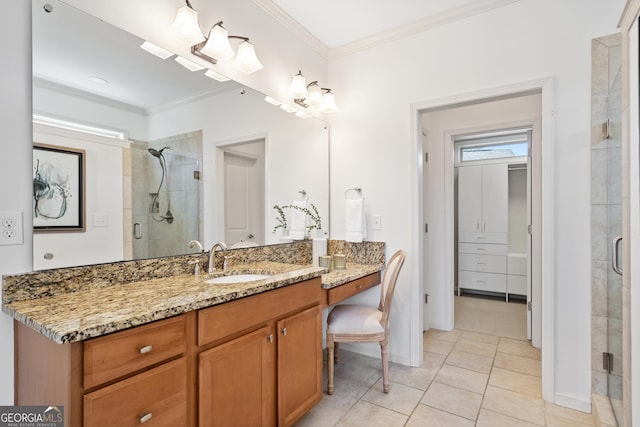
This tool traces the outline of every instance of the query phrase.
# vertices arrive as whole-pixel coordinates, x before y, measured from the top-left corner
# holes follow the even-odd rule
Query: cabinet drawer
[[[519,275],[511,275],[511,274],[507,276],[507,285],[508,293],[510,294],[527,295],[527,277]]]
[[[516,254],[508,254],[507,259],[507,270],[508,274],[512,274],[526,276],[527,272],[527,260],[526,255]]]
[[[487,291],[505,293],[507,288],[507,277],[505,274],[485,273],[466,271],[459,271],[458,278],[458,286],[461,288]]]
[[[507,233],[498,233],[500,232],[493,233],[471,232],[460,232],[458,238],[459,242],[480,243],[507,244]]]
[[[472,243],[467,243],[460,242],[458,245],[458,253],[473,253],[491,255],[507,255],[507,245],[501,244],[494,244]]]
[[[234,336],[257,326],[265,324],[269,320],[277,318],[309,306],[321,303],[323,292],[321,285],[321,279],[319,277],[278,289],[200,310],[198,314],[198,342],[200,346]]]
[[[495,273],[506,273],[506,257],[501,255],[488,255],[466,254],[460,254],[458,258],[458,266],[460,270]]]
[[[186,346],[186,326],[185,315],[175,317],[86,341],[84,345],[84,387],[87,389],[163,361],[185,352]]]
[[[380,272],[375,273],[347,283],[343,285],[332,288],[327,291],[327,301],[328,305],[333,305],[376,285],[381,282],[380,276]]]
[[[187,375],[186,358],[183,357],[85,395],[84,400],[84,427],[136,426],[145,423],[145,418],[149,421],[148,425],[173,427],[178,426],[186,426],[187,418]]]

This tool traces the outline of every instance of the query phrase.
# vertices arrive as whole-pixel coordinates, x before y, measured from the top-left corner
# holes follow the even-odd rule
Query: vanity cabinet
[[[324,296],[319,277],[277,289],[95,338],[68,344],[58,344],[36,331],[15,321],[15,405],[64,405],[66,426],[100,427],[117,425],[198,426],[290,426],[322,399],[322,335],[321,306]]]
[[[199,426],[290,426],[322,399],[322,324],[320,307],[322,292],[319,280],[314,279],[294,285],[200,311],[198,318],[198,345],[211,348],[200,353],[198,359],[198,383],[199,397],[198,412]]]

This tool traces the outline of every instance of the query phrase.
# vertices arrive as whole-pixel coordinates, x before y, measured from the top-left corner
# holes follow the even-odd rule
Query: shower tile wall
[[[152,141],[148,145],[138,146],[132,150],[133,186],[133,222],[142,223],[143,239],[134,239],[133,250],[135,258],[159,257],[191,252],[187,245],[189,240],[200,239],[199,200],[201,181],[194,178],[194,170],[201,170],[202,158],[202,131],[197,131],[179,135]],[[147,148],[161,149],[166,146],[171,148],[164,151],[167,167],[166,176],[159,195],[159,214],[150,215],[150,206],[153,198],[152,194],[156,192],[162,176],[162,172],[158,160],[147,152]],[[174,220],[171,224],[165,221],[157,221],[153,218],[159,218],[167,212],[169,200]]]
[[[591,232],[592,346],[592,392],[607,395],[612,399],[622,399],[622,278],[611,269],[611,240],[622,233],[622,220],[621,173],[622,169],[621,146],[621,37],[617,34],[592,40],[592,104],[591,161]],[[609,376],[603,368],[603,351],[614,354],[613,371]],[[610,119],[610,138],[605,138],[603,134],[603,123]]]

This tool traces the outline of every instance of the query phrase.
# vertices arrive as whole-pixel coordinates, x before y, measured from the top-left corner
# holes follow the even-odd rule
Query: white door
[[[458,201],[464,200],[464,204],[458,203],[458,229],[459,233],[468,232],[481,232],[482,216],[482,166],[470,166],[466,167],[460,167],[458,171]]]
[[[506,164],[482,165],[482,217],[481,232],[492,233],[508,233],[508,168]]]
[[[224,152],[224,174],[225,240],[229,246],[241,241],[254,241],[259,230],[260,209],[259,204],[258,177],[256,159],[226,152]]]

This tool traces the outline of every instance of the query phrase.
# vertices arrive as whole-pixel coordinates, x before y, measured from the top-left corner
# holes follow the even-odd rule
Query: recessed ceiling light
[[[209,69],[205,73],[206,76],[220,82],[225,82],[230,80],[230,79],[214,71]]]
[[[280,108],[289,113],[293,113],[298,111],[298,110],[288,105],[284,104],[283,104],[279,106],[281,107]]]
[[[166,59],[174,55],[173,52],[167,50],[147,41],[145,41],[140,47],[146,51],[162,59]]]
[[[95,76],[89,76],[88,79],[92,82],[96,84],[108,84],[108,81],[103,78]]]
[[[191,71],[198,71],[204,69],[205,67],[198,64],[185,58],[180,56],[176,56],[175,61]]]
[[[281,105],[281,102],[280,102],[275,99],[268,96],[267,96],[263,99],[267,102],[273,105],[277,106]]]

